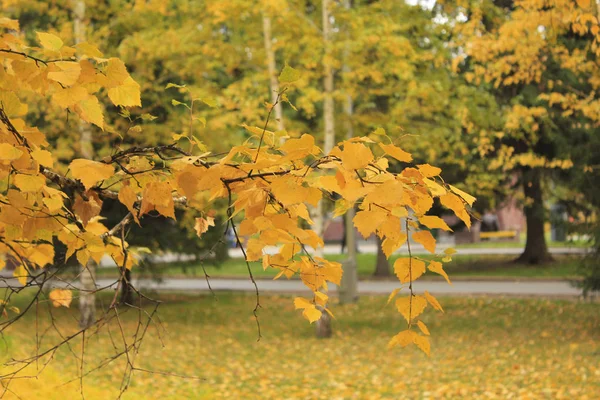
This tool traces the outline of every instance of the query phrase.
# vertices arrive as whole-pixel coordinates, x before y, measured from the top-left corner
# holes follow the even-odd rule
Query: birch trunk
[[[274,113],[277,124],[277,130],[282,131],[285,129],[283,120],[281,103],[275,104],[280,89],[277,74],[275,55],[272,45],[272,38],[271,19],[264,10],[263,13],[263,33],[267,65],[269,77],[271,94],[271,101],[274,105]]]
[[[81,265],[80,280],[81,290],[79,296],[79,300],[80,318],[79,323],[81,328],[87,328],[94,324],[96,319],[95,292],[96,287],[95,282],[96,264],[91,258],[87,265]],[[74,37],[76,43],[80,43],[86,40],[85,24],[84,20],[85,16],[85,0],[74,0],[72,6],[74,22]],[[80,152],[82,157],[90,159],[93,157],[93,150],[91,132],[88,126],[81,121],[78,128],[80,135]]]
[[[335,143],[334,111],[333,90],[333,70],[330,63],[331,50],[330,35],[331,30],[330,21],[330,0],[322,0],[322,14],[324,54],[323,62],[324,80],[324,104],[323,108],[324,120],[324,153],[327,154],[331,151]],[[316,333],[317,337],[330,337],[332,332],[330,316],[324,311],[322,316],[316,323]],[[320,201],[317,207],[316,214],[314,220],[316,233],[322,236],[324,232],[325,222],[325,213],[323,201]],[[316,252],[318,257],[323,255],[322,249]]]
[[[358,280],[356,250],[356,236],[353,221],[355,214],[354,206],[345,213],[345,234],[348,252],[348,256],[343,264],[343,274],[339,294],[340,303],[354,303],[358,301]],[[352,96],[348,93],[346,99],[344,107],[345,121],[346,139],[350,139],[354,137],[353,122],[354,105]],[[348,11],[351,7],[351,0],[344,0],[344,6]],[[351,69],[345,61],[343,68],[343,73],[348,73]],[[343,57],[347,60],[348,54],[347,48]],[[347,29],[347,39],[350,40],[350,33]]]
[[[343,273],[341,283],[339,290],[339,299],[341,304],[350,303],[354,303],[358,301],[358,281],[356,251],[356,236],[353,224],[353,220],[355,213],[354,207],[351,207],[346,213],[344,217],[346,219],[345,228],[345,232],[348,255],[343,265]],[[346,121],[346,138],[352,138],[354,135],[352,122],[353,110],[353,101],[350,95],[347,95],[345,107],[344,106]]]

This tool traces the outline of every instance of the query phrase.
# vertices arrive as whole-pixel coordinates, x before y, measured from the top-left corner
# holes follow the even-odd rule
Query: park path
[[[523,252],[523,248],[519,247],[502,247],[498,248],[490,247],[483,247],[479,248],[458,248],[456,255],[519,255]],[[578,254],[584,254],[589,250],[579,247],[553,247],[548,249],[551,254],[559,255]],[[358,249],[360,253],[369,254],[373,254],[377,252],[377,245],[374,243],[367,242],[358,244]],[[341,254],[341,246],[338,244],[327,244],[324,248],[324,254]],[[430,254],[422,245],[415,243],[411,243],[411,250],[412,254]],[[235,258],[239,258],[243,257],[241,250],[238,248],[230,248],[229,255]],[[436,253],[442,253],[446,248],[454,247],[452,244],[440,243],[436,246]],[[277,253],[278,249],[275,245],[265,248],[265,252],[269,254],[273,254]],[[404,246],[394,253],[397,254],[408,254],[407,248]]]
[[[437,295],[486,295],[535,296],[547,297],[554,296],[581,296],[581,290],[573,287],[567,281],[513,281],[479,280],[477,281],[455,281],[451,286],[444,281],[422,281],[414,283],[413,288],[415,292],[420,293],[428,291]],[[209,291],[206,279],[186,279],[168,278],[161,281],[156,281],[149,279],[133,280],[134,286],[141,289],[150,289],[162,291]],[[274,280],[258,279],[256,283],[261,293],[273,292],[278,293],[310,293],[300,280]],[[248,279],[232,279],[210,278],[209,282],[213,291],[228,291],[251,292],[255,291],[254,284]],[[358,289],[361,294],[388,294],[396,288],[400,287],[399,282],[389,281],[360,281]],[[100,287],[105,287],[116,284],[114,279],[99,279],[96,284]],[[330,285],[330,291],[336,292],[338,288],[334,285]]]
[[[487,295],[532,296],[548,297],[557,296],[581,296],[581,290],[572,286],[569,281],[549,280],[522,280],[456,280],[451,286],[444,281],[433,281],[423,280],[413,284],[414,292],[420,293],[427,291],[440,295]],[[134,279],[132,283],[138,289],[165,291],[209,292],[207,279],[201,278],[166,278],[161,280],[145,279]],[[256,283],[260,293],[309,293],[308,289],[297,279],[287,280],[283,278],[278,280],[264,279],[257,279]],[[255,292],[255,285],[248,279],[210,278],[209,282],[213,291],[224,291]],[[358,288],[360,294],[387,294],[401,285],[396,281],[374,280],[359,281]],[[53,280],[44,286],[77,289],[80,281],[69,282]],[[8,273],[0,277],[0,287],[17,287],[21,286],[16,279],[12,278]],[[98,288],[116,288],[117,284],[115,279],[102,278],[95,281]],[[336,292],[338,288],[334,285],[330,285],[330,292]]]
[[[581,290],[573,287],[568,281],[533,281],[529,280],[519,281],[486,280],[456,281],[451,286],[442,281],[423,281],[415,283],[414,288],[417,293],[428,291],[441,295],[479,295],[548,296],[581,296]],[[136,279],[132,282],[136,288],[164,291],[209,291],[206,279],[190,278],[167,278],[160,281],[148,279]],[[256,281],[260,292],[293,293],[308,293],[308,289],[298,280],[273,280],[261,279]],[[230,291],[251,292],[255,290],[254,284],[249,279],[238,279],[210,278],[210,284],[213,291]],[[386,294],[399,287],[398,282],[390,281],[359,281],[359,292],[365,294]],[[522,248],[465,248],[459,250],[459,255],[517,255],[522,252]],[[12,272],[6,271],[0,271],[0,287],[13,286],[20,286],[18,282],[12,278]],[[571,247],[550,248],[552,254],[584,254],[587,249]],[[376,252],[376,246],[367,242],[361,244],[359,248],[362,253],[372,253]],[[98,287],[105,287],[116,286],[115,279],[100,279],[96,281]],[[166,262],[174,262],[181,261],[181,256],[174,254],[166,254],[161,261]],[[340,245],[326,245],[325,254],[339,254]],[[76,288],[66,282],[49,282],[49,286]],[[414,254],[424,254],[425,250],[418,246],[411,246]],[[240,249],[230,249],[230,257],[241,257]],[[441,253],[446,246],[439,245],[437,251]],[[336,285],[331,285],[331,291],[336,292]],[[276,248],[266,250],[276,252]],[[78,281],[73,284],[78,286]]]

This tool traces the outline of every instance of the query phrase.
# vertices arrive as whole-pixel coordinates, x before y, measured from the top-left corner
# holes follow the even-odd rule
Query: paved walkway
[[[573,287],[567,281],[524,281],[520,282],[498,281],[457,281],[450,285],[443,281],[420,281],[413,284],[414,292],[420,293],[427,291],[439,295],[481,295],[486,294],[495,295],[532,296],[581,296],[581,290]],[[160,282],[145,279],[143,280],[134,280],[134,286],[138,288],[159,290],[180,291],[209,291],[206,279],[165,279]],[[261,293],[273,292],[280,293],[310,293],[300,280],[256,280],[258,288]],[[216,279],[209,279],[213,291],[229,291],[252,292],[256,289],[249,279]],[[387,294],[401,285],[397,282],[391,281],[360,281],[359,286],[359,292],[365,294]],[[115,279],[101,279],[96,282],[99,287],[116,287]],[[330,291],[337,292],[336,286],[331,284]],[[66,286],[57,282],[56,286]]]
[[[458,248],[456,255],[519,255],[523,252],[523,248],[518,247],[510,248],[498,248],[491,247],[487,248]],[[548,250],[552,254],[585,254],[588,249],[577,247],[555,247]],[[377,252],[377,244],[368,242],[359,244],[358,248],[361,253],[369,254],[373,254]],[[340,254],[341,246],[337,244],[329,244],[324,247],[324,254]],[[422,245],[411,243],[411,252],[414,254],[430,254]],[[240,249],[233,248],[228,251],[231,257],[239,258],[243,256]],[[453,247],[452,245],[440,243],[436,247],[436,253],[442,253],[447,248]],[[266,247],[265,252],[269,254],[276,254],[278,250],[277,246]],[[394,253],[397,254],[408,254],[407,246],[404,246]]]

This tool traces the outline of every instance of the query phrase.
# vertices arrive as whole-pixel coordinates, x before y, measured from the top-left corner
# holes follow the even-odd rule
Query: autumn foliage
[[[123,270],[135,268],[138,257],[126,241],[126,226],[130,224],[153,224],[146,215],[161,215],[175,220],[175,207],[191,207],[202,213],[195,224],[199,236],[213,225],[211,205],[220,198],[227,202],[228,226],[232,228],[248,263],[261,261],[262,267],[280,270],[276,278],[298,276],[313,294],[310,298],[296,297],[294,304],[310,322],[316,321],[324,311],[329,313],[327,289],[330,284],[339,284],[343,273],[341,264],[311,255],[308,249],[323,246],[323,240],[312,231],[309,207],[316,206],[323,197],[335,198],[335,215],[358,205],[354,225],[365,238],[375,234],[382,238],[384,251],[388,257],[411,239],[421,244],[432,254],[436,254],[436,242],[429,229],[451,230],[441,218],[427,214],[436,201],[454,213],[470,227],[468,208],[475,198],[444,182],[440,176],[441,170],[428,164],[412,165],[412,157],[380,130],[338,143],[329,154],[323,154],[314,137],[308,134],[283,140],[265,127],[245,127],[253,134],[247,141],[231,148],[226,155],[216,155],[204,150],[196,138],[187,136],[185,148],[176,143],[145,147],[114,148],[111,155],[97,160],[75,158],[66,166],[58,164],[43,132],[27,123],[28,101],[37,96],[46,98],[66,112],[102,129],[104,124],[103,98],[122,109],[121,115],[130,116],[126,108],[140,106],[140,88],[119,59],[105,57],[90,43],[69,47],[56,35],[38,32],[36,44],[26,43],[19,33],[18,22],[0,18],[0,25],[4,31],[0,39],[0,139],[0,167],[3,189],[0,195],[0,251],[15,262],[14,276],[22,287],[36,286],[41,276],[44,281],[54,278],[61,268],[54,268],[54,243],[59,240],[67,249],[67,258],[74,256],[84,266],[91,258],[97,262],[105,255],[112,257]],[[430,262],[411,256],[395,261],[394,270],[404,291],[394,291],[389,298],[399,295],[395,303],[399,312],[407,320],[407,329],[391,339],[390,346],[415,344],[429,355],[428,328],[417,318],[429,306],[442,312],[442,307],[432,294],[418,295],[413,294],[413,282],[429,270],[448,279],[442,263],[451,259],[451,250]],[[117,200],[129,210],[115,226],[105,226],[101,210],[105,199]],[[281,101],[288,101],[284,95],[301,73],[286,65],[280,77],[282,89]],[[55,306],[68,306],[71,299],[70,291],[58,290],[49,296]],[[279,246],[278,254],[266,255],[262,250],[267,246]],[[183,104],[193,117],[192,104]],[[390,172],[390,163],[402,166]]]

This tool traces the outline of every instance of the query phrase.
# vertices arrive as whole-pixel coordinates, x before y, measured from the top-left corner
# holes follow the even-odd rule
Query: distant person
[[[499,231],[498,220],[497,216],[489,210],[485,210],[485,211],[482,217],[481,226],[481,232],[494,232]]]
[[[234,230],[230,227],[227,229],[226,236],[226,241],[228,245],[230,248],[234,248],[237,247],[237,241]]]

